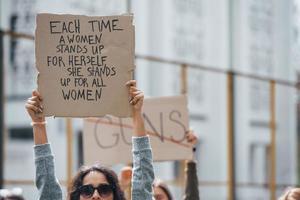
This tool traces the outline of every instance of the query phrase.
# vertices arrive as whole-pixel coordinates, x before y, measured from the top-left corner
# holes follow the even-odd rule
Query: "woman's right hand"
[[[44,113],[43,115],[42,99],[41,95],[37,92],[39,91],[34,90],[31,97],[27,99],[27,101],[25,105],[27,111],[32,120],[32,122],[44,122],[45,120]]]

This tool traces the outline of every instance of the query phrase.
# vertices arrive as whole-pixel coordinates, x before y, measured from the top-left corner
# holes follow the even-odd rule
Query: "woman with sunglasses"
[[[152,200],[152,184],[154,179],[154,175],[152,161],[152,154],[149,139],[145,131],[142,115],[142,108],[144,96],[142,91],[137,89],[135,80],[131,80],[126,83],[128,87],[131,98],[130,103],[133,109],[133,136],[132,140],[133,156],[133,166],[132,191],[132,200]],[[33,91],[32,97],[27,100],[26,107],[28,113],[32,120],[35,146],[34,147],[36,171],[36,185],[39,191],[39,199],[46,200],[62,200],[62,190],[55,175],[54,164],[54,158],[51,152],[50,144],[48,142],[46,130],[46,122],[43,113],[42,98],[37,91]],[[112,170],[95,164],[94,166],[82,167],[74,178],[68,189],[68,200],[90,200],[94,199],[117,200],[125,200],[124,195],[120,188],[120,186],[116,175]]]

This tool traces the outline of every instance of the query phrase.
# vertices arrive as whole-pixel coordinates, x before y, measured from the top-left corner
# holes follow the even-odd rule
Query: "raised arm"
[[[186,160],[185,165],[185,194],[184,192],[183,200],[188,200],[192,199],[194,200],[198,200],[200,199],[198,186],[197,167],[197,163],[195,160],[195,152],[196,148],[195,146],[198,142],[198,138],[196,134],[195,134],[193,130],[189,130],[186,135],[186,139],[189,144],[193,147],[193,159],[191,160]]]
[[[142,115],[142,108],[143,104],[144,96],[143,92],[139,90],[136,86],[136,82],[135,80],[131,80],[126,83],[126,84],[129,89],[130,103],[132,105],[132,109],[133,127],[134,128],[133,135],[135,137],[140,137],[147,136],[144,125],[144,123]]]
[[[47,134],[46,129],[46,123],[45,118],[43,113],[42,100],[41,96],[37,91],[33,91],[31,96],[27,101],[25,106],[28,113],[32,121],[31,124],[33,128],[34,142],[35,144],[34,149],[36,172],[36,185],[39,191],[39,199],[44,200],[62,200],[62,191],[57,179],[55,175],[54,160],[53,153],[52,155],[50,144],[48,144]]]
[[[133,165],[132,188],[132,200],[152,200],[152,184],[154,180],[154,175],[152,153],[149,137],[147,135],[145,130],[144,123],[142,115],[142,108],[143,104],[144,96],[143,92],[137,89],[135,80],[131,80],[126,84],[129,88],[130,97],[131,97],[130,103],[133,109],[133,126],[134,128],[133,133],[133,137],[132,141],[133,145],[132,149],[133,155]]]
[[[32,93],[32,97],[28,98],[28,99],[25,106],[29,115],[30,116],[32,121],[31,124],[33,128],[33,132],[34,140],[35,145],[39,145],[48,143],[47,135],[46,130],[46,123],[44,115],[43,116],[42,98],[39,93],[35,90]]]

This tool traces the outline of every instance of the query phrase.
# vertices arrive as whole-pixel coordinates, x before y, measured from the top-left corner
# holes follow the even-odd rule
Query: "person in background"
[[[186,200],[199,200],[198,181],[196,169],[196,162],[192,160],[187,160],[185,164],[186,165],[185,170],[186,174],[185,179],[185,193],[183,199]],[[154,196],[155,200],[172,200],[174,199],[168,187],[165,183],[160,180],[155,180],[153,186]],[[194,146],[198,143],[198,138],[193,131],[194,130],[189,130],[187,134],[186,135],[186,139],[189,144],[193,147],[193,156],[194,156],[195,149],[196,150]]]
[[[132,105],[133,115],[133,135],[132,140],[133,145],[132,149],[133,157],[133,170],[132,193],[132,200],[152,200],[152,185],[154,178],[154,174],[152,160],[152,154],[149,137],[146,134],[142,117],[142,108],[144,96],[143,92],[137,89],[135,80],[131,80],[126,83],[131,98],[129,103]],[[46,125],[42,104],[43,99],[37,91],[33,91],[32,97],[28,99],[25,106],[32,122],[35,146],[34,147],[36,171],[36,184],[39,191],[39,199],[44,200],[62,200],[63,196],[61,187],[55,175],[54,160],[50,145],[47,138]],[[70,186],[69,187],[67,199],[70,200],[90,200],[94,199],[117,200],[124,200],[125,198],[118,181],[116,174],[111,170],[98,165],[82,167],[75,176]]]
[[[290,188],[286,190],[286,192],[277,200],[300,200],[300,188]]]
[[[194,200],[199,199],[198,185],[198,181],[196,171],[196,165],[195,161],[192,160],[186,161],[186,181],[185,179],[186,185],[184,198],[185,200],[192,199]],[[153,184],[154,199],[157,200],[172,200],[174,199],[166,183],[165,184],[162,180],[156,179]],[[120,184],[122,189],[125,193],[125,195],[129,200],[130,198],[130,193],[131,186],[130,188],[131,182],[131,170],[132,170],[130,166],[126,166],[121,170],[120,177]],[[198,140],[198,138],[192,130],[189,130],[187,134],[186,135],[186,139],[192,148],[193,147],[197,144]],[[193,148],[193,151],[195,151],[195,148]]]
[[[131,199],[131,188],[132,172],[132,167],[130,166],[126,166],[122,168],[120,172],[119,180],[122,191],[124,191],[124,196],[125,194],[126,199]]]
[[[162,181],[158,179],[156,179],[153,184],[154,199],[157,200],[173,200],[172,194],[171,193],[167,185],[168,184],[166,184]]]
[[[20,188],[14,188],[12,189],[0,189],[0,200],[25,200],[22,194],[22,189]]]

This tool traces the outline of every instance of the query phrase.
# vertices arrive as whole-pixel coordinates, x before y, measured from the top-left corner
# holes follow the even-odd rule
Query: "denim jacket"
[[[133,165],[132,190],[132,200],[152,200],[152,185],[154,178],[154,173],[152,159],[152,152],[150,144],[149,137],[145,135],[145,137],[132,137]],[[52,155],[50,144],[43,144],[34,146],[35,161],[36,169],[36,185],[38,189],[39,193],[39,200],[62,200],[63,196],[61,187],[55,175],[54,158],[53,153]]]

